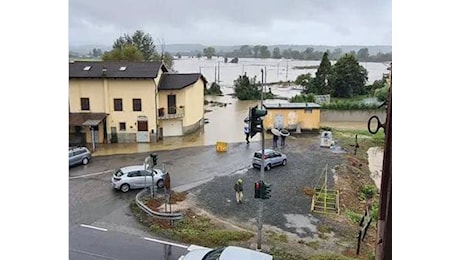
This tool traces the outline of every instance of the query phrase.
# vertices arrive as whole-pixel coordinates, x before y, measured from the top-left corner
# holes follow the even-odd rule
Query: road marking
[[[114,171],[115,170],[108,170],[104,171],[95,173],[88,174],[77,176],[71,177],[68,179],[72,179],[83,178],[91,176],[98,175]]]
[[[106,231],[104,232],[108,231],[107,229],[103,228],[101,228],[93,226],[82,224],[80,226],[93,229],[102,231]]]
[[[189,247],[187,246],[175,243],[164,241],[151,238],[145,237],[144,238],[144,239],[150,241],[169,245],[183,248],[187,249]]]
[[[83,254],[97,257],[102,258],[113,260],[121,260],[117,258],[114,258],[98,254],[92,253],[85,251],[78,250],[74,249],[69,249],[69,251]]]

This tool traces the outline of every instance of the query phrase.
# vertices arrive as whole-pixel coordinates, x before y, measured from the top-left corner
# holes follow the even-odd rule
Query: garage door
[[[182,129],[182,121],[180,120],[164,120],[163,123],[163,136],[167,137],[168,136],[180,136],[183,134]]]

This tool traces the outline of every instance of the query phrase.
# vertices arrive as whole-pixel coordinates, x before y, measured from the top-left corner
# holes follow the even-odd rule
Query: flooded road
[[[306,72],[315,73],[317,69],[294,69],[295,66],[318,65],[320,61],[312,61],[242,58],[238,64],[224,63],[223,58],[213,59],[184,58],[174,61],[174,69],[182,73],[195,73],[201,71],[207,79],[209,87],[214,80],[221,79],[220,85],[224,96],[205,96],[206,101],[213,102],[206,105],[204,117],[208,122],[198,132],[182,137],[167,137],[157,143],[121,144],[110,144],[110,152],[107,145],[102,144],[98,146],[95,156],[117,153],[139,153],[160,150],[169,150],[178,148],[211,145],[215,145],[218,141],[230,143],[244,142],[245,136],[243,132],[244,120],[248,115],[250,107],[260,103],[260,101],[241,101],[231,96],[234,92],[233,81],[244,72],[250,77],[256,76],[258,82],[261,77],[261,69],[267,67],[267,82],[276,82],[289,80],[294,81],[297,76]],[[264,102],[287,103],[286,99],[302,93],[293,83],[289,86],[274,85],[266,86],[266,92],[269,87],[274,94],[282,99],[268,100]],[[362,65],[369,70],[369,82],[381,78],[383,73],[387,72],[385,63],[363,63]],[[339,126],[355,129],[366,129],[366,122],[342,122]],[[337,127],[338,122],[321,122],[322,125]],[[256,135],[250,142],[260,142],[260,135]],[[270,134],[265,138],[271,138]],[[220,74],[217,69],[219,66]]]

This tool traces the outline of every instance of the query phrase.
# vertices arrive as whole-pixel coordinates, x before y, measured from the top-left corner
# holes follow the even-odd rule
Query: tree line
[[[314,76],[310,73],[298,75],[294,83],[303,87],[302,94],[295,97],[290,101],[295,102],[313,102],[314,95],[328,95],[339,98],[351,98],[356,96],[367,95],[375,96],[381,101],[385,101],[388,91],[387,80],[385,74],[381,80],[377,80],[372,84],[366,85],[368,78],[368,71],[361,65],[353,54],[348,53],[340,57],[333,66],[329,59],[329,52],[324,52],[319,66]],[[260,98],[260,92],[261,84],[255,82],[255,78],[250,79],[245,75],[239,77],[234,81],[235,91],[235,95],[241,100],[256,99]],[[267,95],[266,98],[272,98],[273,96]],[[267,94],[271,94],[270,90]]]
[[[313,47],[307,47],[304,51],[294,50],[291,48],[281,50],[279,47],[275,47],[271,52],[266,45],[257,45],[253,46],[247,45],[243,45],[238,49],[228,52],[222,52],[224,51],[217,52],[215,48],[210,46],[206,48],[204,48],[202,53],[197,53],[197,57],[206,56],[209,60],[212,56],[246,58],[267,58],[282,59],[280,58],[303,60],[321,60],[324,52],[319,51],[315,51]],[[345,54],[340,47],[333,50],[327,50],[328,55],[331,60],[337,60],[346,54],[349,54],[355,56],[359,62],[386,62],[392,60],[392,53],[382,53],[380,52],[375,55],[370,55],[368,48],[362,48],[357,51],[351,51]]]

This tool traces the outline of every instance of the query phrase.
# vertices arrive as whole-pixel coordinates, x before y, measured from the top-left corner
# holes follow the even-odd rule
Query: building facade
[[[278,103],[274,104],[265,102],[264,106],[267,111],[267,114],[264,118],[264,127],[267,129],[278,128],[282,129],[282,128],[294,131],[317,130],[320,128],[320,105],[315,103]]]
[[[163,97],[161,82],[166,78],[173,79],[172,83],[180,83],[192,77],[197,80],[178,89],[176,95],[184,98],[177,98],[185,108],[186,103],[195,109],[183,110],[183,116],[175,119],[186,127],[190,125],[188,120],[194,119],[198,122],[202,121],[204,108],[203,97],[198,99],[195,93],[203,93],[206,82],[205,78],[200,74],[183,74],[169,73],[166,67],[161,62],[70,62],[69,67],[69,134],[75,141],[83,139],[81,143],[121,143],[144,142],[155,142],[162,136],[172,136],[177,134],[167,129],[161,128],[161,122],[164,116],[164,108],[159,104],[169,97]],[[169,113],[173,107],[178,111],[179,106],[171,104]],[[199,115],[198,110],[201,110],[201,119],[197,119]],[[178,136],[188,132],[183,131]],[[186,95],[193,92],[195,95]],[[195,97],[197,100],[188,100]]]

